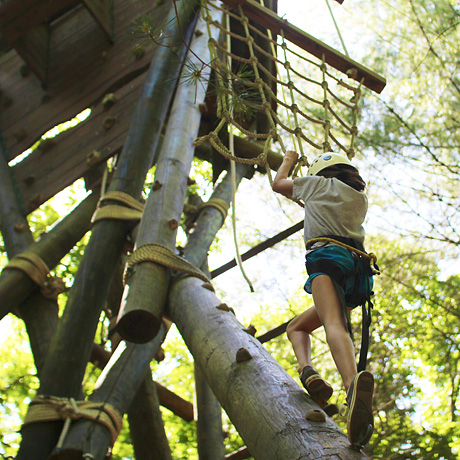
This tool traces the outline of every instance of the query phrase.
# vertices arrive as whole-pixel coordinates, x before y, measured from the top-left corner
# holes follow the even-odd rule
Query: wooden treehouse
[[[344,74],[344,78],[358,84],[355,96],[363,86],[380,93],[386,80],[276,16],[277,0],[270,0],[267,8],[252,0],[226,0],[203,8],[194,0],[171,1],[73,0],[4,0],[0,2],[0,150],[0,224],[9,262],[0,275],[0,318],[12,313],[24,320],[41,384],[23,424],[18,460],[104,458],[116,439],[126,412],[137,459],[171,459],[159,408],[161,404],[191,423],[197,418],[199,459],[219,459],[361,459],[364,455],[351,449],[346,437],[330,418],[320,422],[305,418],[307,411],[319,409],[264,349],[263,342],[285,331],[285,324],[263,337],[254,337],[238,321],[230,308],[218,300],[208,279],[220,273],[207,270],[207,252],[225,218],[232,196],[231,185],[257,172],[276,170],[282,158],[269,143],[284,139],[275,130],[284,123],[279,113],[286,106],[296,121],[304,109],[276,97],[282,88],[292,99],[294,85],[281,83],[275,48],[280,38],[318,59],[321,76],[326,77],[325,65]],[[195,359],[197,408],[152,380],[149,363],[159,355],[170,321],[175,323]],[[183,213],[189,171],[194,155],[212,163],[215,179],[236,162],[234,174],[228,173],[193,219],[193,230],[179,258],[176,249],[176,232]],[[34,242],[26,217],[56,194],[82,177],[89,193],[85,199],[47,233]],[[60,283],[48,274],[91,228],[91,235],[62,315],[58,320],[57,299]],[[221,422],[222,406],[248,447],[225,456]],[[117,320],[111,332],[113,354],[93,343],[102,308],[107,308]],[[96,390],[87,401],[81,401],[82,380],[89,360],[104,368]],[[36,142],[50,129],[87,109],[92,111],[83,122],[56,137]],[[323,141],[307,140],[318,149],[330,142],[344,143],[330,129],[327,117],[318,123],[327,131]],[[139,202],[148,170],[156,164],[154,183],[145,203]],[[302,228],[299,224],[254,249],[248,257]],[[150,35],[150,43],[141,44],[132,29],[135,23]],[[307,137],[298,125],[286,130],[300,142]],[[291,66],[284,65],[284,77],[290,78]],[[227,127],[232,124],[240,131],[234,135]],[[244,66],[252,71],[243,78],[241,70]],[[108,173],[106,163],[111,158],[113,167]],[[250,102],[241,94],[253,92]],[[197,86],[186,81],[198,77]]]

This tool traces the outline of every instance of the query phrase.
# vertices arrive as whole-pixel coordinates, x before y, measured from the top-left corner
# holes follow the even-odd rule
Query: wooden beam
[[[278,16],[270,10],[262,6],[257,2],[253,0],[223,0],[224,3],[237,10],[240,5],[247,17],[253,20],[257,23],[271,30],[273,34],[279,34],[283,31],[285,39],[295,44],[314,56],[321,60],[323,55],[327,64],[336,69],[346,74],[353,69],[357,71],[350,77],[359,82],[364,78],[363,85],[372,90],[380,94],[386,84],[386,79],[317,39]]]
[[[290,236],[294,233],[302,229],[304,225],[304,221],[303,220],[283,231],[248,250],[247,252],[241,255],[243,261],[253,257],[266,249],[271,247]],[[233,260],[212,271],[211,272],[211,277],[214,278],[227,271],[232,268],[236,267],[237,263],[234,258]]]

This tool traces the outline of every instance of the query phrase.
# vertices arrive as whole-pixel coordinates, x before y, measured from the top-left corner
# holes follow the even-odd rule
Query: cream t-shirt
[[[368,208],[367,195],[362,191],[357,191],[338,179],[319,176],[309,176],[294,178],[293,191],[293,198],[304,201],[305,207],[304,236],[305,243],[312,238],[327,235],[336,235],[354,239],[364,244],[365,234],[363,224]]]

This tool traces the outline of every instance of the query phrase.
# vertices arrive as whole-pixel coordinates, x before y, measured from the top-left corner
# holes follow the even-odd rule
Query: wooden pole
[[[7,254],[10,259],[14,256],[25,250],[29,245],[33,243],[33,237],[27,222],[26,215],[19,191],[19,186],[15,182],[15,178],[8,164],[8,155],[0,133],[0,227]]]
[[[210,73],[209,69],[204,71],[200,83],[196,86],[187,81],[187,68],[182,83],[178,87],[169,118],[168,126],[159,157],[154,182],[147,201],[137,235],[135,251],[148,244],[158,244],[174,252],[177,232],[184,205],[188,177],[194,153],[193,142],[197,136],[201,115],[198,107],[205,97],[205,92]],[[170,270],[163,265],[148,260],[135,266],[128,280],[121,306],[116,330],[125,340],[141,343],[150,340],[156,334],[162,318],[170,279]],[[205,20],[201,20],[197,28],[202,34],[196,33],[191,44],[192,53],[187,56],[188,67],[195,65],[200,67],[202,62],[210,62]],[[222,15],[222,11],[212,10],[214,19],[218,20]],[[217,38],[218,30],[213,27],[213,32]]]
[[[96,223],[69,296],[69,300],[50,349],[38,393],[67,397],[79,398],[81,383],[90,353],[100,314],[106,298],[111,279],[112,269],[116,264],[123,246],[128,225],[122,222],[113,220],[101,220]],[[152,157],[156,147],[181,67],[181,60],[176,57],[182,55],[186,47],[182,40],[189,41],[196,16],[196,9],[189,2],[182,4],[179,13],[181,28],[174,19],[174,27],[167,36],[162,46],[158,46],[147,74],[143,92],[140,99],[109,190],[125,192],[136,198],[140,196],[146,174],[152,163]],[[36,423],[24,426],[22,430],[23,439],[17,456],[18,460],[33,458],[37,460],[46,459],[58,440],[62,423]],[[164,21],[164,16],[159,16],[157,21]]]
[[[199,366],[195,365],[195,379],[196,397],[197,419],[197,439],[199,460],[223,460],[225,456],[224,438],[222,424],[221,407],[205,379]]]
[[[166,408],[182,419],[187,422],[192,422],[194,419],[194,411],[192,402],[187,401],[157,382],[154,382],[160,405]],[[107,364],[112,354],[106,350],[102,346],[95,344],[93,344],[91,356],[91,362],[102,369]],[[137,359],[137,348],[133,352],[132,357],[133,361]]]
[[[214,293],[202,287],[202,281],[188,276],[172,283],[169,296],[167,314],[175,323],[211,388],[245,442],[255,460],[294,459],[302,460],[333,459],[353,460],[364,459],[364,455],[351,449],[348,439],[331,419],[327,418],[325,422],[313,422],[306,420],[305,415],[309,409],[318,409],[305,392],[278,364],[258,340],[243,331],[244,327],[239,323],[233,313],[217,308],[221,303]]]
[[[113,405],[121,415],[127,412],[141,384],[150,372],[149,364],[166,336],[166,329],[163,323],[155,339],[143,345],[121,342],[114,353],[97,382],[95,392],[89,397],[90,401],[104,402]],[[106,427],[98,423],[83,419],[79,419],[73,423],[60,449],[53,452],[49,459],[78,459],[85,458],[84,455],[92,455],[93,460],[106,460],[107,451],[111,443],[110,433]],[[135,352],[136,359],[132,359]]]
[[[223,216],[216,208],[210,207],[206,207],[198,216],[194,230],[189,236],[186,247],[184,251],[184,256],[189,262],[200,268],[207,259],[207,254],[209,249],[224,221]],[[221,182],[216,187],[210,199],[218,199],[223,200],[230,205],[232,198],[232,193],[231,174],[228,172]],[[235,175],[236,189],[244,176],[248,174],[252,169],[252,165],[236,164]]]
[[[49,232],[41,236],[39,240],[33,244],[25,248],[41,257],[49,268],[53,269],[57,264],[84,235],[90,229],[90,221],[96,207],[99,197],[99,193],[95,191],[91,193],[63,219],[56,223]],[[0,319],[16,308],[29,297],[31,293],[38,290],[38,286],[26,274],[19,270],[4,270],[0,276]]]
[[[155,384],[150,377],[145,378],[132,402],[128,411],[128,418],[133,446],[136,460],[172,460],[171,451],[165,434],[164,425],[161,412],[159,408],[159,398]]]
[[[0,182],[1,186],[0,201],[0,227],[8,256],[11,258],[27,249],[34,241],[26,218],[21,207],[21,198],[17,189],[12,171],[8,165],[7,154],[4,144],[0,142]],[[17,305],[17,312],[25,322],[38,375],[41,375],[50,342],[56,328],[58,317],[56,301],[43,297],[39,292],[35,292],[26,303]],[[8,299],[0,298],[0,308],[8,313],[11,309],[11,305],[7,303]],[[24,283],[24,290],[28,286],[32,289],[36,289],[36,285],[29,277],[25,276]],[[15,270],[8,270],[14,274]],[[2,140],[0,132],[0,141]]]

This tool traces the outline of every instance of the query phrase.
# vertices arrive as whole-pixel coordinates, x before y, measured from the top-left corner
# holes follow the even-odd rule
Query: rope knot
[[[61,401],[56,409],[58,413],[62,419],[70,419],[75,420],[81,417],[81,412],[78,407],[76,401],[72,398],[68,399],[65,399]]]

